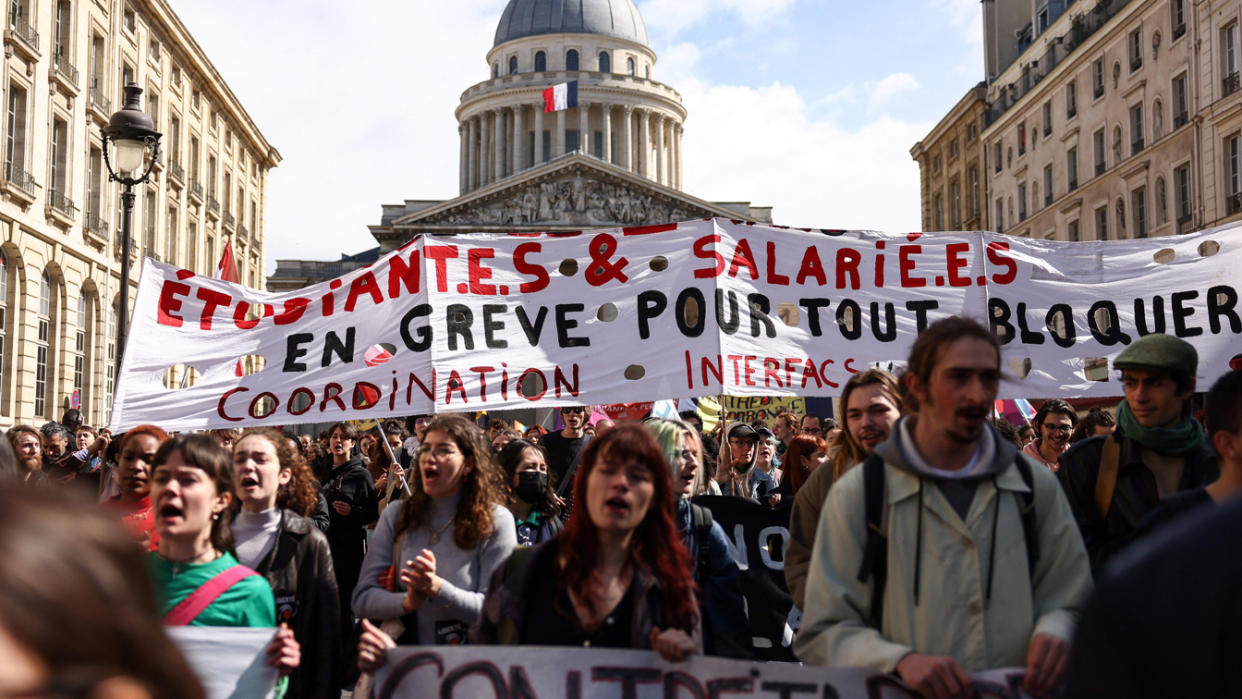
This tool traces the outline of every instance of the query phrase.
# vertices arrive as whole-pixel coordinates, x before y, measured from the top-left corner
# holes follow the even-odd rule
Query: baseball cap
[[[1194,347],[1182,339],[1165,334],[1149,334],[1133,342],[1117,356],[1113,363],[1115,369],[1139,369],[1162,370],[1194,378],[1197,371],[1198,356]]]
[[[738,423],[729,429],[727,439],[746,439],[758,441],[759,436],[755,429],[748,424],[744,423]]]

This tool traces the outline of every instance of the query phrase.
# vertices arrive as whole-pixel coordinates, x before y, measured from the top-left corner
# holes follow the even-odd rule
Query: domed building
[[[771,207],[753,207],[747,202],[707,202],[682,192],[682,136],[687,113],[677,90],[654,79],[657,56],[648,44],[646,27],[633,0],[510,0],[500,18],[487,62],[488,78],[464,90],[456,113],[460,142],[459,197],[447,201],[411,199],[397,205],[384,205],[380,223],[368,227],[380,247],[328,263],[281,259],[267,286],[272,290],[292,289],[346,273],[405,243],[417,234],[444,235],[486,231],[570,231],[584,228],[659,223],[717,216],[771,223]],[[576,81],[576,106],[553,112],[545,112],[544,89]]]

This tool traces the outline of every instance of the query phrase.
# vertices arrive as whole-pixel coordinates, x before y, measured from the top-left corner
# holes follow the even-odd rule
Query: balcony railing
[[[22,18],[12,17],[10,23],[10,27],[13,33],[17,36],[33,49],[38,50],[39,46],[39,34],[35,29]]]
[[[1099,83],[1093,87],[1093,99],[1097,99],[1103,96],[1105,91],[1103,83]]]
[[[68,59],[68,57],[58,52],[53,61],[55,71],[69,83],[76,86],[78,81],[79,73],[76,67]]]
[[[208,212],[218,217],[220,212],[220,202],[213,196],[209,195],[207,202]]]
[[[249,241],[249,232],[247,228],[244,224],[237,224],[237,233],[238,237],[244,241]]]
[[[1242,85],[1242,79],[1239,72],[1236,71],[1222,79],[1222,96],[1227,96],[1238,90]]]
[[[95,233],[106,236],[107,230],[107,222],[100,216],[96,213],[88,211],[85,218],[85,225],[88,230]]]
[[[203,198],[204,189],[201,183],[196,180],[192,180],[189,187],[191,196],[197,199],[201,202]]]
[[[1078,182],[1076,178],[1074,179],[1070,179],[1067,184],[1068,191],[1072,191],[1076,190],[1078,186]]]
[[[175,160],[170,160],[168,166],[170,178],[179,182],[184,182],[184,170]]]
[[[110,99],[104,93],[100,87],[96,86],[91,88],[89,92],[89,102],[91,106],[99,110],[102,114],[111,114],[111,104]]]
[[[1102,175],[1106,169],[1106,163],[1102,161],[1097,161],[1095,165],[1094,171],[1096,176]]]
[[[1171,37],[1175,40],[1183,36],[1186,32],[1186,26],[1185,21],[1174,26],[1172,32],[1173,36]]]
[[[1131,56],[1129,66],[1130,72],[1134,72],[1142,67],[1143,61],[1141,57],[1137,57]]]
[[[1139,138],[1132,142],[1132,155],[1136,154],[1142,151],[1145,147],[1145,143],[1143,138]]]
[[[225,212],[223,216],[223,222],[226,229],[233,229],[235,226],[236,220],[234,215],[229,212]]]
[[[13,164],[9,164],[6,168],[5,177],[6,180],[31,197],[35,196],[36,191],[35,189],[36,185],[32,174]]]
[[[1242,192],[1237,192],[1227,196],[1226,201],[1226,205],[1227,215],[1233,215],[1242,212]]]
[[[1184,111],[1175,115],[1173,120],[1174,128],[1175,129],[1181,128],[1183,126],[1188,122],[1188,113]]]
[[[1044,206],[1050,206],[1054,199],[1051,191],[1045,192],[1044,201]]]
[[[48,202],[51,207],[71,218],[76,217],[78,210],[72,200],[63,193],[55,190],[50,190],[48,198]]]

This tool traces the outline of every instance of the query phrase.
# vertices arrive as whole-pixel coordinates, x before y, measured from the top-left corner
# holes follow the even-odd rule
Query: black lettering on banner
[[[1054,343],[1063,348],[1069,348],[1075,345],[1076,339],[1076,327],[1074,322],[1072,309],[1068,304],[1060,303],[1051,306],[1045,317],[1045,322]],[[1055,321],[1059,318],[1062,333],[1057,331],[1057,325]]]
[[[760,337],[760,323],[764,326],[766,337],[771,338],[776,338],[776,328],[770,316],[771,303],[769,299],[762,294],[752,293],[747,296],[748,305],[750,309],[751,325],[751,335],[756,338]]]
[[[1207,303],[1210,329],[1213,334],[1219,334],[1221,330],[1220,316],[1226,316],[1229,320],[1231,332],[1237,334],[1242,332],[1242,321],[1235,309],[1238,302],[1237,290],[1229,286],[1219,285],[1210,288],[1207,293]]]
[[[838,303],[836,314],[836,320],[843,338],[850,340],[856,340],[860,338],[862,333],[861,312],[859,304],[851,299],[847,299]]]
[[[765,692],[773,692],[777,693],[780,699],[791,699],[795,693],[804,694],[815,694],[819,686],[812,684],[798,683],[778,681],[761,682],[760,689]],[[826,685],[827,688],[832,685]]]
[[[893,303],[889,302],[885,302],[884,307],[884,315],[886,330],[881,330],[880,325],[880,307],[878,302],[870,302],[871,320],[873,334],[878,341],[883,342],[892,342],[896,340],[897,334],[897,327],[895,319],[895,307]]]
[[[1021,343],[1029,345],[1036,345],[1045,343],[1045,339],[1041,333],[1031,331],[1028,326],[1027,319],[1027,307],[1025,302],[1019,302],[1017,306],[1017,313]]]
[[[516,313],[519,322],[531,346],[537,346],[548,311],[547,307],[540,307],[536,315],[534,322],[532,323],[524,306],[516,306]]]
[[[437,671],[437,676],[444,676],[444,662],[438,654],[429,652],[420,652],[408,656],[395,665],[386,682],[376,692],[377,699],[393,699],[394,692],[400,685],[406,676],[424,665],[434,665]]]
[[[555,308],[558,344],[561,348],[576,347],[585,347],[590,346],[590,338],[569,336],[569,331],[579,326],[578,320],[568,317],[568,313],[580,313],[586,308],[583,303],[570,303],[568,304],[557,304]]]
[[[649,290],[639,293],[638,298],[638,311],[639,337],[644,340],[649,339],[651,334],[650,327],[650,320],[662,314],[667,307],[667,298],[661,291]]]
[[[346,340],[342,342],[336,332],[331,330],[327,331],[322,358],[321,367],[326,368],[331,364],[331,355],[335,353],[342,363],[352,363],[354,355],[355,333],[355,327],[348,327],[346,331]]]
[[[400,323],[400,332],[403,342],[410,350],[418,352],[427,351],[430,347],[433,338],[433,334],[429,325],[422,325],[418,327],[416,334],[411,334],[410,326],[417,318],[428,317],[431,312],[431,305],[426,303],[416,305],[406,312]]]
[[[820,310],[826,310],[830,305],[829,299],[815,298],[802,298],[797,303],[807,311],[807,315],[809,328],[813,337],[818,337],[822,336],[822,330],[820,320]]]
[[[493,315],[507,313],[507,305],[501,304],[484,304],[483,309],[483,323],[485,346],[490,349],[503,349],[509,347],[506,339],[495,337],[495,333],[504,329],[505,325],[504,320],[494,320]]]
[[[895,674],[879,674],[869,676],[866,680],[868,699],[883,699],[887,696],[892,696],[884,690],[892,690],[903,694],[910,699],[921,699],[921,695],[915,692],[904,684]]]
[[[676,320],[679,330],[684,336],[693,338],[701,336],[705,329],[706,322],[705,299],[701,291],[696,287],[686,287],[678,296],[676,300]],[[698,310],[695,324],[689,323],[686,318],[689,301],[694,301]]]
[[[446,675],[440,686],[440,699],[452,699],[454,689],[458,683],[467,677],[474,676],[482,676],[491,683],[496,699],[507,699],[508,695],[503,674],[495,664],[487,661],[476,661],[459,666]]]
[[[289,335],[286,339],[287,343],[286,355],[282,371],[287,372],[304,372],[308,368],[306,363],[298,360],[307,355],[309,351],[301,345],[311,342],[315,336],[311,333],[297,333]]]
[[[940,302],[933,300],[915,300],[906,302],[906,309],[915,313],[916,321],[916,333],[920,334],[929,326],[928,315],[928,311],[938,309]]]
[[[524,667],[520,665],[514,665],[510,667],[509,678],[509,695],[510,699],[539,699],[531,684],[528,676]]]
[[[753,692],[754,681],[748,677],[735,677],[731,678],[720,678],[707,681],[707,694],[710,699],[717,699],[726,693],[744,693],[748,694]]]
[[[661,673],[659,669],[649,668],[617,667],[604,666],[606,667],[593,667],[591,677],[593,682],[619,682],[621,686],[621,699],[637,699],[637,684],[642,683],[659,683]]]
[[[581,699],[581,673],[578,671],[569,671],[566,676],[566,691],[565,693],[566,699]]]
[[[1009,320],[1011,315],[1008,304],[1000,298],[988,298],[988,315],[991,333],[1003,345],[1007,345],[1016,338],[1015,330]]]
[[[1088,313],[1088,323],[1092,334],[1099,343],[1105,346],[1120,344],[1128,345],[1132,340],[1130,336],[1122,331],[1120,327],[1120,318],[1115,303],[1107,300],[1094,302]],[[1105,328],[1100,327],[1097,316],[1101,310],[1106,314]]]
[[[1156,295],[1151,299],[1151,304],[1153,319],[1151,326],[1148,325],[1146,313],[1146,305],[1143,298],[1135,298],[1134,311],[1136,330],[1140,336],[1156,333],[1165,334],[1166,322],[1164,312],[1164,300],[1162,296]]]
[[[1172,312],[1174,328],[1174,334],[1178,337],[1192,337],[1200,335],[1204,332],[1201,327],[1186,326],[1186,321],[1194,312],[1194,307],[1183,306],[1184,302],[1192,301],[1199,296],[1199,291],[1185,291],[1172,293]]]
[[[474,350],[474,343],[471,328],[473,321],[473,313],[469,307],[463,304],[448,304],[446,311],[446,331],[449,350],[458,350],[458,337],[462,337],[465,349]]]
[[[663,676],[663,699],[680,699],[684,694],[688,694],[692,699],[706,699],[706,695],[702,687],[694,676],[680,671],[669,671]]]
[[[731,291],[727,291],[727,298],[729,306],[729,319],[725,320],[724,307],[726,292],[721,289],[717,289],[715,293],[717,322],[722,332],[731,335],[736,333],[739,327],[740,323],[737,298],[735,292]]]

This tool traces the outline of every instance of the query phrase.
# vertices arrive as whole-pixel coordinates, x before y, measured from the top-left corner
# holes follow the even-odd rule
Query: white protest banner
[[[250,628],[182,626],[166,628],[167,633],[181,651],[205,690],[208,699],[252,699],[272,696],[277,677],[276,670],[265,663],[265,653],[275,631],[270,628]]]
[[[1120,388],[1106,381],[1110,360],[1136,337],[1161,330],[1184,337],[1198,348],[1202,387],[1241,361],[1242,225],[1156,239],[1074,243],[1029,240],[988,233],[895,234],[782,228],[716,220],[567,234],[490,234],[415,240],[369,266],[332,281],[281,294],[252,290],[148,260],[144,266],[113,412],[115,430],[150,421],[171,429],[295,423],[576,403],[634,403],[678,396],[835,396],[850,375],[874,362],[904,360],[918,332],[938,318],[961,313],[991,324],[1005,342],[1003,397],[1115,396]],[[198,370],[199,379],[186,387],[165,388],[165,372],[178,363]],[[263,370],[238,377],[239,357],[262,356]]]
[[[839,699],[909,699],[919,696],[901,684],[894,675],[855,668],[807,667],[791,663],[738,661],[697,655],[677,664],[661,660],[653,651],[507,646],[432,647],[399,647],[389,651],[387,664],[376,674],[376,699],[412,699],[425,697],[486,699],[605,698],[642,699],[646,698],[769,697],[777,699],[835,697]],[[1022,668],[994,670],[974,675],[976,697],[1018,699],[1029,696],[1021,691]]]

